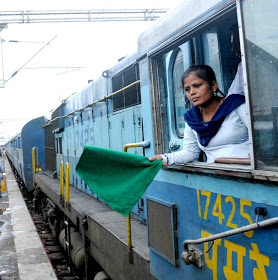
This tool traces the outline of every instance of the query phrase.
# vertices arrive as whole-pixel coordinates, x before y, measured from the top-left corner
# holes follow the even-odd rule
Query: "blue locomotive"
[[[33,191],[33,181],[32,158],[32,148],[37,146],[38,150],[38,154],[36,155],[40,160],[39,165],[36,167],[45,170],[45,160],[44,143],[45,139],[44,135],[44,131],[42,127],[46,120],[43,116],[34,119],[25,124],[22,129],[20,133],[11,139],[9,141],[5,146],[6,154],[10,160],[18,175],[22,180],[24,184],[29,191]]]
[[[188,0],[168,14],[139,36],[137,52],[121,61],[84,89],[65,100],[52,114],[52,119],[43,124],[45,139],[40,147],[44,146],[47,171],[61,176],[60,161],[69,163],[69,182],[72,186],[71,210],[60,203],[58,179],[47,179],[47,174],[39,173],[35,175],[37,187],[43,192],[42,203],[65,214],[82,237],[91,254],[112,279],[276,279],[278,245],[277,241],[278,193],[277,187],[278,169],[278,109],[276,77],[278,73],[277,22],[275,15],[278,5],[277,1],[268,1],[267,5],[260,0]],[[248,110],[250,149],[250,165],[228,159],[219,163],[208,163],[204,160],[176,166],[164,166],[131,213],[134,257],[132,264],[127,261],[124,219],[105,206],[74,171],[85,144],[121,151],[127,143],[150,142],[149,148],[130,148],[128,152],[148,156],[181,150],[183,145],[184,124],[183,113],[188,108],[180,82],[182,74],[191,64],[206,64],[214,68],[220,89],[227,92],[235,76],[239,62],[242,64],[244,87]],[[241,59],[232,51],[230,30],[238,25],[241,48]],[[19,157],[15,159],[15,149],[12,138],[8,155],[20,171]],[[86,220],[87,227],[81,224],[82,219]],[[45,196],[53,202],[47,203]]]

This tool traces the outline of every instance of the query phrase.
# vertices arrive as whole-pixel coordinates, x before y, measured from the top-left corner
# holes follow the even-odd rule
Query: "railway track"
[[[91,279],[106,280],[104,279],[111,280],[106,274],[98,263],[90,256],[88,258],[88,264],[87,275],[83,269],[78,270],[73,267],[73,265],[69,266],[69,259],[64,249],[61,245],[58,239],[53,236],[47,222],[45,221],[42,213],[37,213],[35,210],[33,200],[33,192],[29,192],[24,185],[24,183],[21,179],[17,172],[10,161],[10,164],[17,182],[19,188],[21,192],[27,207],[46,252],[50,261],[59,280],[87,280]]]
[[[17,177],[17,181],[22,194],[39,236],[47,254],[50,261],[59,280],[75,280],[84,279],[82,275],[75,270],[74,268],[70,268],[68,264],[68,258],[64,250],[59,241],[54,238],[48,226],[47,222],[44,221],[43,215],[35,212],[33,204],[33,196],[32,192],[28,192]]]
[[[103,270],[101,266],[90,256],[88,256],[87,270],[85,273],[85,268],[83,267],[80,269],[75,269],[67,254],[61,244],[60,244],[58,236],[55,238],[52,233],[47,221],[45,221],[43,213],[38,213],[35,209],[33,198],[33,192],[29,192],[25,186],[21,178],[17,172],[9,158],[7,158],[17,182],[17,183],[34,224],[50,261],[58,279],[61,280],[104,280],[111,280]]]

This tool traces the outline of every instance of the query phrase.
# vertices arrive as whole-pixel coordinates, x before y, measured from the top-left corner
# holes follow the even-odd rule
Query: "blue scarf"
[[[197,132],[199,141],[202,146],[207,146],[211,139],[215,136],[223,122],[226,116],[230,114],[232,111],[245,102],[245,96],[237,94],[232,94],[226,98],[213,117],[209,122],[202,122],[202,116],[197,106],[187,111],[184,115],[184,120],[191,128]]]

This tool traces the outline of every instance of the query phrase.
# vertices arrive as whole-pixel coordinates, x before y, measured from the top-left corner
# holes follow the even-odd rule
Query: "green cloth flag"
[[[138,155],[101,148],[89,146],[84,146],[83,152],[76,167],[76,171],[81,178],[100,199],[106,203],[112,208],[125,216],[129,214],[134,206],[146,190],[162,166],[162,162],[157,160],[152,162],[149,161],[147,157]]]

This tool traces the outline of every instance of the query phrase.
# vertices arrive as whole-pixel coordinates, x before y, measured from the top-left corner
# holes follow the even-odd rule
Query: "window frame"
[[[246,65],[246,61],[245,48],[244,39],[245,37],[243,27],[242,29],[243,23],[243,19],[242,15],[241,2],[240,0],[236,0],[236,5],[238,21],[239,31],[239,35],[241,52],[242,66],[243,73],[244,89],[247,108],[248,118],[248,126],[250,154],[251,164],[251,168],[254,172],[255,169],[254,152],[253,131],[252,126],[252,123],[253,122],[252,118],[250,100],[249,90],[248,83],[248,77]]]
[[[150,74],[152,94],[153,109],[153,117],[154,121],[157,125],[153,128],[155,140],[155,153],[157,154],[166,153],[170,151],[165,147],[166,137],[169,144],[169,140],[167,128],[167,121],[165,124],[165,107],[166,97],[165,84],[161,86],[161,82],[166,82],[158,78],[166,74],[162,68],[161,70],[161,62],[163,55],[172,50],[173,51],[181,45],[211,26],[216,24],[220,20],[224,18],[230,13],[236,13],[238,18],[239,32],[242,56],[243,77],[247,108],[248,127],[251,165],[247,168],[243,165],[236,165],[236,169],[234,165],[214,163],[208,163],[202,164],[195,162],[186,164],[183,166],[175,166],[163,167],[164,170],[174,170],[186,172],[191,171],[212,174],[212,170],[219,174],[244,178],[275,181],[278,181],[278,172],[266,171],[255,169],[252,123],[250,107],[250,100],[248,88],[248,82],[246,66],[246,59],[244,43],[244,32],[242,26],[242,19],[241,0],[236,0],[235,2],[231,3],[224,7],[217,7],[211,12],[201,18],[199,18],[188,27],[183,29],[180,33],[176,34],[171,41],[167,40],[164,44],[159,45],[148,53],[148,59],[150,67]],[[244,167],[241,171],[238,167]],[[160,91],[161,87],[165,90]]]
[[[173,50],[173,52],[171,55],[173,59],[173,60],[170,66],[171,67],[169,75],[171,76],[172,83],[174,83],[171,86],[172,96],[172,100],[173,106],[171,106],[174,114],[173,119],[175,130],[176,137],[179,139],[183,139],[183,134],[182,136],[179,132],[177,116],[177,109],[176,94],[177,96],[176,88],[174,85],[175,82],[174,71],[176,64],[177,59],[179,54],[183,55],[182,56],[182,64],[184,59],[184,54],[181,48],[178,47],[177,49]],[[183,67],[184,69],[184,64]],[[178,82],[180,82],[179,80]],[[177,84],[177,81],[176,82]]]
[[[244,41],[245,40],[244,27],[242,5],[242,0],[236,0],[236,4],[238,20],[239,28],[239,35],[241,47],[242,64],[243,72],[244,88],[247,106],[248,114],[248,123],[249,127],[248,128],[249,134],[250,148],[251,168],[255,179],[275,181],[278,181],[278,172],[274,171],[263,170],[256,168],[255,162],[254,151],[254,140],[253,135],[254,135],[252,123],[253,122],[252,117],[251,111],[251,107],[249,91],[249,77],[247,71],[247,62]]]

